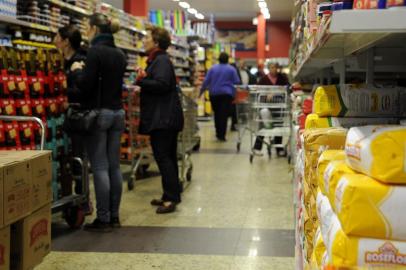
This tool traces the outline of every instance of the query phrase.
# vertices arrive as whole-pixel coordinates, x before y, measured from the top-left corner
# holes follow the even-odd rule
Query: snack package
[[[399,124],[399,118],[369,118],[339,117],[321,117],[316,114],[309,114],[306,119],[305,125],[305,129],[319,128],[338,127],[348,128],[356,126],[374,125],[383,124]]]
[[[361,127],[351,128],[348,133],[345,149],[347,157],[347,162],[350,167],[357,171],[386,183],[399,184],[406,184],[406,126],[367,126]]]
[[[406,240],[406,216],[403,214],[406,203],[406,186],[394,186],[386,185],[367,176],[359,174],[344,174],[338,182],[335,192],[334,208],[342,226],[343,231],[347,234],[364,237],[377,238],[400,240]]]
[[[401,88],[387,88],[361,87],[354,85],[346,85],[342,88],[338,85],[329,85],[327,86],[321,86],[317,88],[314,95],[313,112],[319,116],[324,117],[328,116],[343,117],[398,117],[403,110],[399,104]]]

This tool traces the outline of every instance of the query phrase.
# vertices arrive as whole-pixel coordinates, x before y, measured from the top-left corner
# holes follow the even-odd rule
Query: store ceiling
[[[214,14],[216,20],[239,21],[251,21],[252,19],[259,11],[257,0],[185,0],[194,8],[205,15],[207,19],[209,14]],[[293,7],[294,0],[267,0],[267,1],[271,16],[271,21],[290,21]],[[171,0],[149,0],[150,9],[156,9],[171,10],[179,8],[178,3]]]

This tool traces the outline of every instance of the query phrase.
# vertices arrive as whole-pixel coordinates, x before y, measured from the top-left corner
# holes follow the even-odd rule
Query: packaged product
[[[321,155],[318,161],[317,170],[318,186],[322,193],[325,194],[324,179],[324,173],[327,167],[331,161],[338,161],[336,160],[344,161],[345,159],[345,151],[343,150],[325,150]]]
[[[316,114],[309,114],[306,119],[305,125],[305,129],[320,128],[337,127],[341,127],[348,128],[356,126],[374,125],[383,124],[399,124],[399,118],[365,118],[343,117],[321,117]]]
[[[342,161],[338,160],[337,161],[333,161],[328,164],[324,172],[323,179],[324,180],[322,185],[325,189],[321,192],[326,195],[330,201],[330,202],[334,209],[335,192],[337,185],[341,178],[344,174],[356,174],[356,172],[351,169],[346,163],[345,161],[341,160]]]
[[[390,267],[406,267],[406,242],[372,238],[363,238],[354,236],[350,236],[345,233],[342,228],[339,220],[330,207],[330,213],[334,213],[331,215],[321,215],[321,225],[322,236],[327,249],[329,262],[334,266],[343,267],[353,267],[358,266],[362,267],[375,266],[383,267],[380,269],[387,269]],[[328,233],[326,237],[323,235],[323,231]],[[324,207],[328,208],[328,204]]]
[[[406,0],[387,0],[386,6],[388,7],[386,8],[395,7],[406,6]]]
[[[347,157],[347,162],[350,167],[357,171],[386,183],[399,184],[406,184],[406,126],[367,126],[351,128],[347,137],[345,149]]]
[[[406,216],[402,213],[406,204],[406,186],[385,185],[367,176],[359,174],[347,174],[342,176],[337,185],[335,192],[334,208],[342,226],[343,231],[348,234],[364,237],[389,239],[402,240],[406,240]]]
[[[320,269],[323,264],[323,257],[324,257],[327,250],[323,240],[320,227],[318,227],[316,231],[315,237],[314,239],[313,248],[312,263],[315,268],[316,269]]]
[[[340,87],[339,85],[329,85],[327,86],[321,86],[317,88],[314,95],[313,112],[322,117],[328,116],[343,117],[376,117],[380,116],[389,117],[397,117],[401,114],[400,104],[399,104],[401,88],[388,88],[362,87],[355,85],[344,85],[344,87]]]

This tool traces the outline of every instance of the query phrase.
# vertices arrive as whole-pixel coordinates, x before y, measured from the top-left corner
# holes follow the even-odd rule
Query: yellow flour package
[[[351,128],[348,133],[345,149],[347,157],[347,163],[355,170],[386,183],[397,184],[406,184],[406,126],[367,126]]]
[[[318,161],[317,170],[318,186],[322,193],[326,195],[327,194],[325,190],[324,183],[324,173],[328,165],[331,161],[338,161],[336,160],[344,161],[345,159],[345,151],[343,150],[325,150],[321,155]]]
[[[374,125],[387,124],[399,124],[399,118],[369,118],[339,117],[321,117],[316,114],[309,114],[306,118],[305,125],[305,129],[324,128],[335,127],[339,127],[348,128],[356,126]]]
[[[376,117],[380,116],[387,117],[397,117],[401,114],[400,97],[402,89],[400,88],[386,88],[364,87],[360,87],[356,85],[345,85],[341,87],[338,85],[330,85],[326,86],[321,86],[316,89],[313,100],[313,112],[319,116],[324,117],[328,116],[343,117]]]
[[[344,174],[338,182],[335,192],[334,208],[342,226],[343,230],[346,234],[372,238],[378,238],[400,240],[406,240],[406,216],[404,212],[406,204],[406,186],[392,185],[387,185],[377,181],[367,176],[359,174]]]
[[[324,172],[323,176],[324,177],[319,179],[323,183],[319,185],[322,185],[324,188],[324,193],[322,189],[323,194],[327,196],[332,206],[334,206],[335,194],[336,187],[339,181],[344,174],[356,174],[356,172],[351,169],[346,163],[344,160],[338,160],[336,161],[331,161],[327,166]]]
[[[325,255],[327,250],[322,237],[320,227],[318,227],[316,231],[313,245],[312,264],[313,269],[319,269],[322,267],[323,263],[323,259]]]
[[[389,267],[399,267],[399,269],[406,266],[406,242],[372,238],[363,238],[354,236],[350,236],[345,233],[342,228],[338,218],[331,209],[327,212],[332,212],[334,215],[329,215],[321,216],[321,225],[322,236],[327,249],[329,262],[336,267],[361,267],[380,266],[380,269],[389,269]],[[326,236],[323,235],[323,231],[326,232]]]

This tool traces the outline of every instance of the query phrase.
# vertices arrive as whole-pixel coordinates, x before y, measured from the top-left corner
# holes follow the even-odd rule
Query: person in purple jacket
[[[228,64],[229,58],[228,54],[224,52],[220,54],[219,59],[220,64],[214,65],[208,72],[201,88],[200,95],[207,89],[209,90],[211,104],[214,112],[214,116],[216,132],[216,136],[219,141],[226,141],[227,121],[230,114],[233,99],[234,99],[236,90],[234,86],[240,84],[240,80],[235,68]]]

